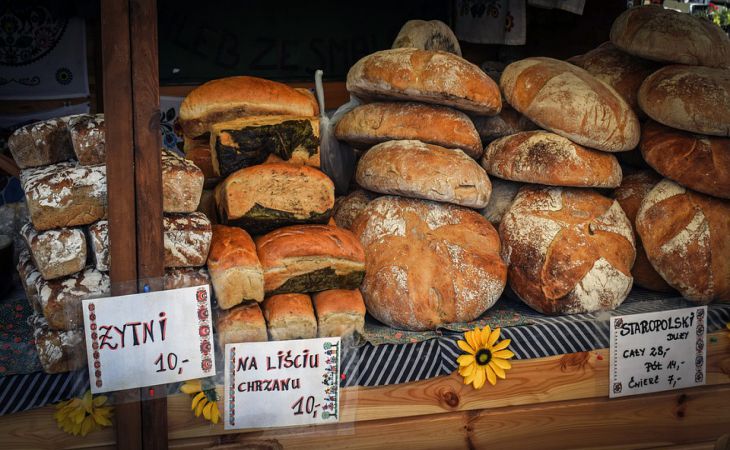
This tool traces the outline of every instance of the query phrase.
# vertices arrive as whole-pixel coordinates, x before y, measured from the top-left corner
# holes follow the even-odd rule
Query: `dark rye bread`
[[[84,269],[87,258],[87,245],[84,233],[81,228],[64,228],[39,232],[33,228],[32,224],[28,223],[21,228],[21,234],[30,250],[35,265],[45,280],[49,280],[73,274]]]
[[[165,252],[164,261],[165,268],[190,267],[199,267],[205,265],[209,252],[212,236],[212,227],[210,222],[204,214],[199,212],[188,214],[167,214],[163,217],[164,245]]]
[[[194,212],[199,205],[204,183],[204,177],[203,173],[194,163],[187,159],[178,156],[171,151],[163,148],[161,157],[162,169],[162,179],[163,211],[167,213],[187,213]]]
[[[86,114],[82,114],[68,117],[67,120],[75,155],[81,165],[97,165],[106,163],[105,142],[105,127],[104,114],[98,114],[94,115]]]
[[[110,296],[110,280],[107,275],[88,266],[85,270],[68,277],[47,281],[40,278],[36,280],[36,288],[41,309],[51,330],[70,330],[77,329],[83,326],[82,301],[88,299]]]
[[[8,146],[15,161],[19,168],[24,169],[34,167],[40,167],[65,161],[73,158],[74,154],[67,122],[64,118],[57,118],[26,125],[16,130],[8,139]]]

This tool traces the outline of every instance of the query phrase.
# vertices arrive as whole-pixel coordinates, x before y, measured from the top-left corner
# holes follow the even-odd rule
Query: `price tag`
[[[706,371],[706,320],[707,306],[677,310],[613,317],[611,323],[610,391],[608,395],[612,398],[675,389],[680,389],[704,384]]]
[[[209,286],[187,288],[83,301],[84,322],[91,391],[97,393],[169,383],[211,376],[215,374],[215,366],[210,315]]]
[[[225,429],[257,428],[313,424],[335,423],[339,421],[340,337],[252,343],[229,344],[225,345]]]

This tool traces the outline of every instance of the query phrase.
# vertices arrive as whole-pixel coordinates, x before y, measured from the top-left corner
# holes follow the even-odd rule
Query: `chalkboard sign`
[[[350,66],[364,55],[390,47],[401,26],[409,19],[439,19],[448,23],[451,2],[440,0],[391,1],[373,0],[363,2],[310,0],[294,2],[284,1],[202,1],[159,0],[158,5],[160,72],[161,85],[195,84],[216,78],[235,75],[249,75],[284,81],[311,81],[316,69],[322,68],[328,80],[343,80]]]

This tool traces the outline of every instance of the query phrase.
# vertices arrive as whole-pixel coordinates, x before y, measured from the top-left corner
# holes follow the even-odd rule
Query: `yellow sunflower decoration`
[[[497,383],[497,378],[506,379],[505,371],[510,369],[512,364],[507,360],[513,357],[514,353],[507,349],[511,342],[510,338],[498,342],[501,330],[497,327],[492,331],[488,325],[482,329],[478,328],[464,333],[465,341],[459,340],[456,344],[468,354],[463,354],[457,358],[459,374],[464,378],[464,384],[472,384],[475,390],[482,388],[487,380],[493,385]]]
[[[220,416],[220,412],[217,404],[218,396],[214,385],[205,383],[205,387],[202,381],[198,379],[185,382],[180,388],[181,392],[191,395],[193,398],[191,404],[191,410],[194,410],[196,418],[202,414],[205,419],[210,421],[215,424],[219,423]]]
[[[108,397],[101,395],[94,397],[88,389],[83,397],[79,397],[58,403],[55,411],[54,416],[59,428],[68,434],[85,436],[92,431],[108,426],[112,426],[112,406],[105,405]]]

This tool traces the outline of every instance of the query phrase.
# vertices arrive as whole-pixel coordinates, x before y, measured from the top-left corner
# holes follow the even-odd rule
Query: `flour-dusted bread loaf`
[[[358,162],[355,176],[358,184],[364,188],[376,192],[446,202],[474,208],[482,208],[487,205],[491,191],[491,183],[484,169],[473,159],[458,149],[449,149],[413,140],[386,141],[373,147]]]
[[[21,182],[25,195],[31,221],[37,230],[42,231],[58,228],[86,225],[106,217],[107,199],[106,166],[80,166],[73,163],[60,163],[40,168],[26,169],[21,172]]]
[[[641,238],[649,260],[660,275],[687,299],[702,304],[714,301],[730,301],[730,201],[719,199],[689,190],[665,178],[649,192],[641,203],[636,220],[636,229]]]
[[[335,134],[338,139],[346,141],[352,146],[359,149],[367,149],[376,144],[391,140],[416,140],[444,147],[460,149],[473,158],[479,158],[483,152],[482,143],[473,123],[465,113],[447,107],[408,102],[378,102],[359,106],[346,113],[336,125]]]
[[[21,228],[21,234],[30,250],[35,265],[45,280],[49,280],[73,274],[84,269],[87,258],[87,244],[83,230],[79,228],[64,228],[39,232],[28,222]]]
[[[337,226],[344,229],[351,230],[353,224],[358,215],[361,213],[370,201],[377,197],[377,194],[359,189],[345,196],[340,197],[336,199],[333,212],[333,218]]]
[[[489,202],[486,207],[479,212],[496,227],[498,226],[501,221],[503,216],[507,212],[519,190],[525,184],[496,178],[491,178],[492,188],[492,193],[490,197]]]
[[[266,294],[316,292],[331,289],[355,289],[359,287],[365,273],[365,257],[363,247],[351,232],[332,225],[294,225],[276,230],[256,239],[257,252],[264,271],[265,290]]]
[[[626,151],[635,148],[640,139],[640,129],[637,117],[627,102],[611,87],[583,69],[566,62],[544,57],[532,57],[512,63],[503,72],[500,82],[505,98],[511,106],[542,127],[587,147],[609,152]]]
[[[347,73],[346,89],[359,97],[398,100],[410,100],[449,106],[480,115],[494,115],[501,110],[501,96],[497,84],[475,65],[456,55],[444,52],[421,50],[413,48],[399,48],[377,52],[361,58]]]
[[[495,139],[526,131],[536,130],[540,128],[525,116],[514,109],[509,104],[504,103],[502,109],[499,114],[492,116],[472,116],[471,119],[480,137],[483,144],[487,144]]]
[[[344,337],[356,333],[363,334],[366,310],[362,295],[359,290],[330,290],[313,294],[312,300],[317,318],[318,337],[325,337],[339,336]]]
[[[683,66],[676,65],[664,67],[652,74],[643,82],[639,91],[639,103],[643,111],[651,118],[667,126],[695,133],[726,137],[730,135],[730,70],[693,66]]]
[[[322,172],[309,166],[299,166],[283,163],[270,163],[241,169],[230,176],[216,188],[216,200],[222,223],[241,227],[253,234],[259,234],[288,224],[305,223],[326,223],[330,216],[334,203],[334,183]]]
[[[65,331],[53,330],[49,328],[48,323],[42,316],[33,316],[30,320],[34,328],[34,339],[39,359],[45,373],[52,374],[68,372],[76,370],[86,366],[87,362],[85,339],[83,329],[77,329]]]
[[[52,330],[71,330],[83,327],[82,304],[83,300],[110,296],[110,280],[107,275],[88,266],[85,270],[68,277],[47,281],[40,277],[36,282],[36,289],[43,314]]]
[[[506,285],[507,267],[499,255],[500,245],[499,237],[493,226],[477,212],[448,204],[390,196],[384,196],[372,201],[355,221],[354,230],[365,248],[367,272],[361,288],[368,311],[378,320],[392,327],[409,330],[431,330],[452,322],[467,322],[475,319],[496,303]]]
[[[613,193],[612,197],[620,204],[631,224],[635,227],[637,213],[642,201],[651,190],[662,178],[651,170],[645,170],[625,176],[620,186]],[[648,289],[663,292],[673,292],[672,287],[658,274],[649,261],[640,238],[635,232],[636,252],[636,260],[631,270],[635,285]]]
[[[297,339],[308,339],[317,337],[317,322],[309,295],[296,293],[274,295],[266,299],[262,306],[271,339],[275,341]]]
[[[722,29],[710,21],[690,14],[665,9],[660,5],[649,5],[632,8],[624,12],[614,21],[610,34],[610,38],[614,45],[625,52],[651,60],[664,62],[715,67],[730,67],[730,39]],[[676,38],[682,36],[681,40]]]
[[[196,211],[199,204],[204,182],[204,177],[203,173],[195,164],[188,160],[178,156],[169,150],[163,149],[161,158],[162,170],[162,179],[163,211],[167,213],[188,213]]]
[[[264,300],[264,279],[263,270],[258,258],[255,244],[247,232],[239,228],[220,225],[214,225],[212,241],[207,263],[219,308],[228,309],[247,300],[253,300],[259,302]]]
[[[197,137],[209,132],[212,124],[226,121],[245,116],[258,115],[282,115],[317,116],[319,112],[316,101],[310,93],[274,81],[248,76],[235,76],[209,81],[191,91],[185,98],[180,107],[178,121],[186,136]]]
[[[88,242],[96,269],[103,272],[109,271],[110,267],[109,236],[108,238],[108,220],[102,220],[93,224],[88,227]]]
[[[212,235],[212,227],[210,222],[204,214],[197,212],[189,214],[168,214],[163,217],[164,243],[165,254],[164,259],[165,268],[188,267],[197,267],[205,265],[209,252]]]
[[[500,224],[500,234],[503,243],[502,256],[509,265],[509,279],[512,290],[528,305],[539,312],[551,315],[581,313],[615,309],[625,300],[632,286],[631,268],[635,259],[635,247],[632,227],[619,203],[588,189],[527,186],[522,188]]]
[[[460,45],[453,31],[444,22],[437,20],[423,21],[425,20],[408,20],[401,28],[393,43],[392,48],[415,48],[423,50],[440,51],[449,52],[462,57]]]
[[[56,118],[27,125],[17,129],[8,139],[8,147],[18,167],[24,169],[49,165],[72,159],[74,155],[72,144],[66,121],[62,118]]]
[[[25,293],[29,304],[36,314],[42,314],[42,309],[39,302],[37,287],[36,283],[39,278],[42,278],[40,273],[33,262],[30,252],[27,248],[23,248],[18,255],[17,269],[20,281]]]
[[[106,163],[105,140],[105,127],[104,114],[82,114],[67,117],[68,126],[75,155],[81,165],[98,165]]]
[[[185,267],[183,268],[174,268],[165,270],[164,279],[164,289],[168,290],[207,285],[211,284],[209,272],[204,268],[197,268]]]
[[[699,135],[667,127],[649,120],[642,129],[641,153],[646,162],[662,175],[673,180],[682,185],[694,190],[717,197],[730,199],[730,138]]]
[[[622,170],[616,157],[612,154],[598,151],[584,147],[556,134],[544,131],[528,131],[497,139],[488,145],[481,163],[489,174],[506,180],[555,186],[613,188],[621,184]]]
[[[225,311],[219,311],[216,323],[217,340],[221,350],[224,350],[226,344],[231,344],[247,342],[264,342],[268,341],[268,337],[266,323],[259,304],[255,302],[241,304]]]

